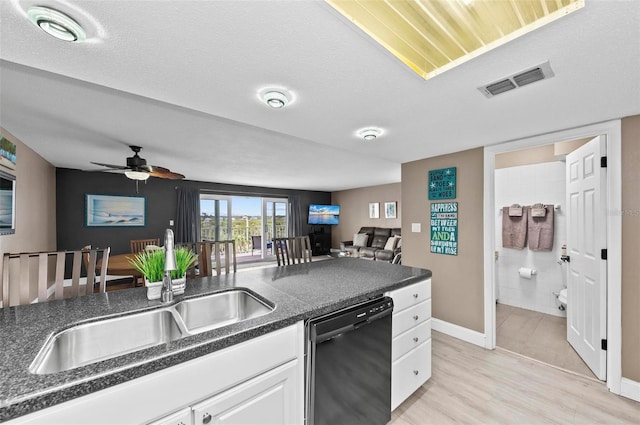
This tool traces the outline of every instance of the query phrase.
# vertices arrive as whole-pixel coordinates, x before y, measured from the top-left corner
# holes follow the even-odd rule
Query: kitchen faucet
[[[164,303],[170,303],[173,299],[173,292],[174,290],[170,272],[177,269],[174,247],[174,237],[172,229],[166,229],[164,242],[165,254],[164,274],[161,292],[161,301]]]

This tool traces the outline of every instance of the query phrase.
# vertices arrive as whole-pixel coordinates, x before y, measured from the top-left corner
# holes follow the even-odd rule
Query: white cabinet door
[[[181,410],[170,415],[152,422],[147,425],[192,425],[191,412],[191,408],[186,408]]]
[[[394,410],[416,390],[428,380],[431,376],[431,338],[393,363],[392,368],[392,396],[391,409]]]
[[[294,360],[209,399],[192,407],[194,415],[194,421],[196,425],[218,424],[251,425],[256,424],[267,425],[300,424],[303,419],[303,415],[299,407],[302,403],[296,382],[298,360]]]

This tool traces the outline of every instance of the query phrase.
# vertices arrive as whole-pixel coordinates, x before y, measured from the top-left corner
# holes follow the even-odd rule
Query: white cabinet
[[[198,409],[205,405],[210,406],[212,418],[216,415],[219,424],[232,423],[259,423],[302,424],[304,420],[304,326],[301,321],[294,325],[255,338],[151,374],[9,421],[7,424],[123,424],[192,425],[194,420],[199,423],[193,409]],[[250,418],[260,418],[256,422]]]
[[[394,299],[394,306],[392,332],[392,396],[391,405],[392,411],[396,408],[431,377],[431,279],[386,293]]]
[[[272,425],[298,423],[297,410],[295,405],[297,388],[295,384],[297,360],[294,360],[232,389],[224,392],[192,407],[195,425],[255,424]]]

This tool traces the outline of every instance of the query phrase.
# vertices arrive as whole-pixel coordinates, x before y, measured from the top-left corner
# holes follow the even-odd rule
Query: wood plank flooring
[[[610,393],[603,382],[562,371],[536,361],[502,350],[489,350],[434,331],[433,336],[432,378],[394,411],[389,425],[467,424],[640,424],[640,403]]]
[[[496,304],[496,345],[501,348],[595,379],[596,377],[567,341],[566,318],[502,304]]]

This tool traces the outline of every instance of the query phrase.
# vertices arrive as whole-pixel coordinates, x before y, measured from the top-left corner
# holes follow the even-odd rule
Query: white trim
[[[631,399],[640,402],[640,382],[634,381],[626,378],[622,378],[621,381],[620,395]]]
[[[608,164],[607,177],[607,246],[608,252],[607,273],[607,387],[615,394],[621,394],[621,280],[622,269],[621,258],[622,252],[621,243],[621,120],[614,120],[536,136],[485,147],[484,156],[484,243],[485,327],[485,334],[488,348],[495,348],[495,293],[494,284],[495,280],[494,241],[494,187],[495,155],[499,153],[517,150],[559,142],[601,135],[606,135]]]
[[[432,330],[437,331],[467,342],[483,347],[485,347],[485,335],[479,332],[432,317],[431,322]]]

